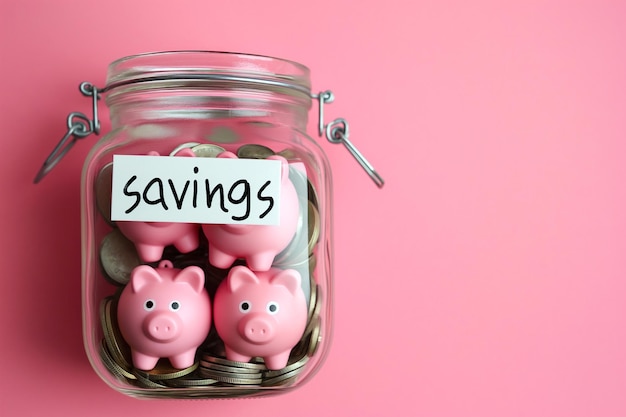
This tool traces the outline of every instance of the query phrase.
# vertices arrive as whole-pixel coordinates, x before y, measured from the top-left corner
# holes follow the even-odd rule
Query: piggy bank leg
[[[246,262],[249,268],[254,271],[268,271],[271,267],[275,257],[276,253],[272,251],[273,252],[261,252],[251,255],[246,258]]]
[[[193,232],[195,233],[190,233],[182,237],[172,244],[182,253],[187,253],[193,251],[199,247],[199,237],[197,231]]]
[[[265,363],[266,367],[271,370],[278,370],[284,368],[287,364],[290,354],[290,350],[279,354],[263,358]]]
[[[252,357],[240,354],[234,351],[228,347],[226,345],[225,349],[226,357],[228,360],[240,362],[249,362]]]
[[[183,353],[169,357],[170,362],[173,367],[178,369],[182,369],[190,367],[194,364],[195,358],[196,349],[192,349]]]
[[[233,264],[236,259],[234,256],[227,254],[216,248],[209,246],[209,260],[210,264],[218,268],[224,269],[228,268]]]
[[[145,244],[143,243],[136,243],[136,248],[139,256],[143,262],[155,262],[160,260],[163,254],[163,246]]]
[[[155,367],[157,363],[159,358],[157,357],[146,355],[142,353],[135,350],[131,350],[133,365],[138,369],[147,371],[151,370]]]

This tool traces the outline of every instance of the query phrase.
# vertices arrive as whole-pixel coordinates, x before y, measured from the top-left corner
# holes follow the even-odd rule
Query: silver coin
[[[189,377],[180,378],[169,380],[164,380],[163,382],[168,385],[176,388],[199,387],[203,387],[213,385],[218,383],[219,381],[215,379],[207,378]]]
[[[227,375],[220,373],[217,371],[213,371],[202,368],[199,369],[199,374],[207,378],[215,379],[221,382],[238,385],[259,385],[262,381],[262,377],[254,378],[249,378],[235,377],[231,374]]]
[[[241,367],[228,366],[202,360],[201,359],[200,364],[201,367],[206,369],[224,372],[239,374],[260,375],[260,371],[258,369],[254,369]]]
[[[237,157],[245,159],[264,159],[275,154],[273,150],[265,146],[256,144],[246,144],[238,148],[237,153]]]
[[[299,368],[282,374],[271,378],[264,379],[261,385],[265,387],[266,386],[270,386],[285,385],[293,380],[303,371]]]
[[[141,264],[140,260],[135,247],[133,243],[129,240],[117,229],[115,229],[104,237],[101,243],[99,256],[102,268],[106,275],[115,283],[121,285],[125,285],[129,282],[131,273],[133,269]]]
[[[180,151],[186,148],[192,148],[201,144],[198,142],[187,142],[178,145],[170,152],[170,156],[173,156]]]
[[[216,357],[209,355],[202,355],[202,360],[223,365],[235,367],[239,367],[253,369],[262,370],[266,369],[264,364],[260,363],[250,362],[243,362],[233,361],[223,358]]]
[[[96,206],[98,210],[107,223],[112,224],[111,215],[111,205],[113,164],[112,162],[102,168],[97,175],[94,185],[94,191],[96,202]]]
[[[220,143],[234,143],[239,139],[239,135],[232,129],[228,127],[224,126],[217,126],[212,129],[210,134],[206,136],[206,140],[211,142]]]
[[[194,153],[196,157],[201,157],[210,158],[217,157],[220,153],[225,152],[224,148],[220,146],[212,144],[200,144],[191,148],[192,152]]]
[[[192,366],[182,369],[173,368],[162,361],[159,361],[156,367],[150,371],[146,371],[135,369],[133,373],[148,379],[152,381],[157,381],[174,379],[183,377],[190,374],[200,367],[198,362],[194,363]]]

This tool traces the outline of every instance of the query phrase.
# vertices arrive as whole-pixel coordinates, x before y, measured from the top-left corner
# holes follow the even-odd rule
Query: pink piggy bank
[[[300,211],[297,193],[293,184],[289,178],[289,166],[286,159],[276,154],[267,158],[282,161],[280,201],[279,211],[280,215],[280,225],[212,224],[203,224],[202,228],[209,243],[209,261],[213,266],[224,269],[230,267],[237,258],[245,259],[248,266],[255,271],[266,271],[270,269],[276,255],[288,245],[296,232]],[[237,158],[230,152],[223,152],[217,157],[226,158]]]
[[[167,357],[173,367],[181,369],[193,365],[197,348],[205,339],[209,333],[211,322],[211,312],[209,296],[204,287],[205,278],[203,270],[195,265],[182,270],[173,268],[171,261],[162,261],[156,269],[146,265],[138,266],[132,271],[130,281],[120,296],[117,310],[119,327],[122,335],[131,348],[133,365],[138,369],[149,370],[154,368],[159,358]]]
[[[117,224],[120,230],[127,238],[133,242],[140,258],[144,262],[155,262],[161,259],[165,247],[172,244],[182,253],[188,253],[198,248],[199,244],[199,226],[195,224],[162,222],[146,222],[118,221]]]
[[[253,357],[263,357],[267,369],[280,369],[286,366],[291,350],[301,338],[306,325],[308,310],[304,294],[301,288],[301,276],[296,270],[282,270],[273,268],[268,271],[260,271],[254,272],[244,266],[233,267],[228,276],[219,286],[214,299],[214,320],[217,332],[224,342],[227,360],[246,362]]]
[[[150,222],[118,221],[117,224],[121,232],[130,240],[134,243],[140,258],[143,262],[155,262],[161,259],[165,246],[174,245],[179,252],[184,253],[191,252],[199,247],[199,226],[195,224],[164,222]],[[189,149],[185,148],[174,155],[177,156],[184,156],[193,157],[196,155]],[[157,152],[151,151],[147,155],[160,156]]]

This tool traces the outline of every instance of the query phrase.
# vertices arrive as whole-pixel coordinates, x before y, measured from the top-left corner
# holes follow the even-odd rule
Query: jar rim
[[[275,85],[296,90],[302,93],[310,94],[310,72],[309,68],[295,61],[270,56],[236,52],[195,50],[149,52],[127,56],[114,61],[109,65],[105,90],[109,90],[123,85],[140,83],[144,81],[191,80],[221,81],[228,80],[233,80],[255,84]]]

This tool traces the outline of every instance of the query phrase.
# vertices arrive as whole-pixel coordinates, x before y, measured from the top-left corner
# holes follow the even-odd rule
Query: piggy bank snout
[[[179,319],[174,315],[164,312],[157,312],[145,317],[143,329],[146,336],[154,341],[164,343],[170,342],[176,339],[181,334],[182,326]]]
[[[258,314],[260,315],[252,315],[240,321],[238,328],[240,335],[246,340],[251,343],[258,344],[262,344],[270,342],[274,338],[276,325],[268,316]]]

